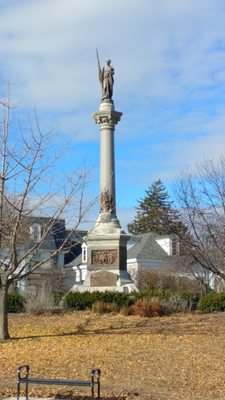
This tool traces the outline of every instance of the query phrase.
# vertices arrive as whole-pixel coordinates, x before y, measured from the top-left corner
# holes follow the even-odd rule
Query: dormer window
[[[32,240],[37,241],[41,239],[41,225],[37,223],[35,223],[30,226],[30,236]]]
[[[85,263],[87,262],[87,246],[84,242],[82,245],[82,262]]]

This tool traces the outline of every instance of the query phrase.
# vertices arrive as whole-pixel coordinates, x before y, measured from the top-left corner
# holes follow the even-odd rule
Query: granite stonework
[[[127,243],[129,236],[122,230],[116,214],[116,199],[115,176],[114,132],[115,126],[120,120],[122,113],[115,111],[113,101],[109,99],[101,101],[99,111],[94,113],[93,118],[100,128],[100,212],[94,228],[90,230],[84,240],[87,246],[87,268],[88,272],[83,287],[92,289],[107,288],[108,290],[131,291],[136,289],[127,272]]]

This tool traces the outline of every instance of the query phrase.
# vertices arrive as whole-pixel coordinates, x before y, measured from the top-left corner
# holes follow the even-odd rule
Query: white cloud
[[[215,155],[224,149],[225,101],[225,32],[224,26],[225,8],[224,0],[125,0],[29,0],[0,1],[0,78],[15,82],[13,89],[16,99],[22,99],[24,107],[36,105],[41,118],[58,129],[60,133],[72,139],[72,143],[84,142],[83,150],[74,156],[79,159],[84,154],[90,157],[91,162],[96,161],[96,155],[87,150],[87,143],[98,140],[98,129],[92,120],[91,115],[97,108],[100,101],[101,91],[97,76],[97,67],[95,49],[98,45],[101,62],[110,57],[115,68],[115,78],[114,99],[117,108],[124,113],[121,123],[116,128],[117,148],[119,152],[117,156],[119,173],[117,178],[119,191],[123,187],[122,178],[131,185],[129,201],[135,204],[140,195],[141,188],[159,177],[168,180],[174,177],[183,166],[195,163],[202,154]],[[123,206],[126,200],[122,190],[118,196]]]
[[[63,109],[88,102],[100,94],[97,81],[95,47],[99,45],[99,51],[102,59],[109,56],[114,60],[117,74],[115,89],[120,97],[123,92],[137,96],[167,97],[182,96],[188,88],[208,84],[216,63],[218,71],[224,64],[224,59],[221,54],[210,51],[218,40],[224,40],[223,17],[219,8],[216,10],[213,2],[209,0],[195,2],[191,0],[175,1],[152,1],[142,0],[142,7],[139,1],[107,1],[107,7],[103,0],[76,1],[72,0],[33,0],[17,2],[3,10],[0,19],[0,51],[3,55],[11,79],[21,83],[21,92],[26,92],[27,98],[37,101],[39,107]]]

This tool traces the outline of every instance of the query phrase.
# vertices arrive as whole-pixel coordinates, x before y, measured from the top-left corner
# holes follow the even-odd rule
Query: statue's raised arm
[[[113,77],[114,73],[114,69],[111,65],[111,60],[107,60],[106,63],[105,67],[101,68],[98,53],[98,52],[96,49],[97,54],[98,66],[99,80],[101,84],[102,88],[102,100],[107,99],[111,100],[112,99],[113,91],[114,78]]]

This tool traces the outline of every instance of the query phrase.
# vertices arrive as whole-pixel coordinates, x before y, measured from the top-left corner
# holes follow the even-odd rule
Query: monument
[[[102,97],[99,109],[93,116],[100,129],[100,212],[95,225],[88,233],[85,239],[87,256],[87,275],[83,286],[92,290],[116,290],[129,292],[136,289],[127,271],[127,241],[129,237],[121,228],[119,221],[116,214],[116,197],[115,172],[114,133],[116,124],[121,120],[122,113],[115,110],[114,103],[112,99],[113,94],[114,76],[114,69],[111,64],[111,60],[107,60],[105,67],[101,68],[97,52],[99,78],[102,89]]]

